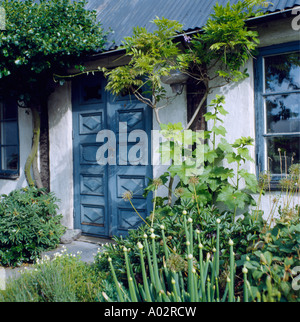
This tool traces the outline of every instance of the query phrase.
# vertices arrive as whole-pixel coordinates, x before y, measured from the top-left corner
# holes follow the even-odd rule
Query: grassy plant
[[[184,213],[185,243],[185,260],[187,271],[176,270],[177,267],[169,268],[167,264],[160,266],[158,264],[156,249],[158,244],[154,242],[157,237],[154,233],[153,228],[150,232],[151,243],[150,247],[146,238],[142,241],[138,242],[137,247],[139,252],[142,275],[142,283],[136,283],[134,274],[130,266],[130,262],[128,258],[128,249],[124,246],[124,250],[126,264],[127,278],[129,292],[119,283],[116,277],[116,273],[111,258],[108,259],[116,288],[118,293],[118,301],[131,302],[141,301],[150,302],[156,301],[171,302],[210,302],[241,301],[240,297],[235,296],[234,289],[235,265],[233,247],[233,242],[229,240],[230,248],[230,268],[229,275],[227,279],[228,283],[223,293],[220,293],[219,276],[220,249],[219,248],[220,228],[219,230],[220,220],[217,223],[217,242],[213,254],[208,253],[205,259],[203,257],[203,247],[199,235],[193,229],[191,217],[186,218],[187,212]],[[163,241],[164,263],[177,254],[168,248],[164,235],[164,227],[162,226],[160,232]],[[248,300],[249,284],[247,280],[247,271],[244,269],[244,300]],[[197,237],[199,254],[198,259],[193,256],[194,241]],[[147,258],[148,266],[152,268],[147,273],[145,257]],[[103,295],[107,301],[112,301],[105,293]]]

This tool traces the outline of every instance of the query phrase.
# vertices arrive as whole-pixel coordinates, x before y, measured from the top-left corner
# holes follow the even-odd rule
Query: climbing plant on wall
[[[32,165],[37,164],[37,153],[40,137],[40,118],[42,106],[46,104],[49,96],[57,86],[53,78],[53,73],[65,73],[68,68],[76,66],[82,68],[84,59],[93,52],[103,49],[105,42],[106,34],[102,28],[100,23],[96,21],[96,13],[85,9],[86,1],[82,0],[77,1],[63,0],[41,0],[37,2],[30,0],[23,1],[17,0],[0,0],[0,5],[5,11],[6,17],[5,30],[0,30],[0,86],[4,93],[10,91],[18,100],[20,105],[31,109],[34,124],[32,149],[25,166],[25,174],[29,185],[43,186],[37,166],[33,166],[33,179],[31,175]]]
[[[139,27],[134,28],[133,35],[124,39],[123,47],[126,51],[126,55],[131,58],[129,64],[112,69],[103,69],[108,80],[107,89],[118,95],[124,91],[131,92],[139,100],[151,107],[162,130],[166,129],[160,119],[159,112],[167,105],[172,98],[166,91],[163,83],[164,77],[180,72],[194,80],[202,90],[203,95],[184,130],[190,129],[194,122],[205,105],[209,94],[215,89],[226,85],[232,82],[238,82],[248,76],[245,64],[254,54],[259,41],[257,32],[248,27],[246,22],[249,18],[262,14],[260,8],[267,3],[261,0],[244,0],[232,5],[228,2],[225,6],[216,3],[213,13],[199,32],[185,34],[183,27],[179,22],[162,18],[156,18],[153,22],[156,26],[156,30],[151,32]],[[169,184],[169,205],[171,202],[171,198],[174,175],[171,174]],[[223,128],[218,127],[218,135],[224,132]]]

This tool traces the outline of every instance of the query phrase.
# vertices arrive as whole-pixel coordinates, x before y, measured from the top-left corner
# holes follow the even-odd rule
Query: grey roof
[[[120,45],[124,37],[132,35],[133,26],[146,27],[149,31],[153,31],[154,25],[150,23],[156,16],[176,20],[183,24],[185,31],[201,28],[205,23],[210,15],[217,0],[129,0],[89,0],[85,8],[97,11],[97,18],[102,24],[105,30],[112,29],[113,33],[108,37],[109,43],[108,47],[111,49]],[[300,0],[271,0],[272,4],[264,10],[271,13],[277,11],[285,10],[300,5]],[[218,4],[226,5],[228,0],[218,0]],[[232,4],[237,3],[239,0],[229,0]]]

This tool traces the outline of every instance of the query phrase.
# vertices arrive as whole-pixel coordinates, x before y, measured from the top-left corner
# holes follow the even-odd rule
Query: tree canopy
[[[8,93],[23,106],[31,109],[33,120],[33,130],[32,149],[25,165],[25,175],[29,185],[43,186],[37,164],[37,153],[40,139],[41,117],[41,111],[47,109],[47,99],[56,86],[53,73],[65,73],[71,67],[77,67],[82,69],[85,59],[93,53],[100,51],[104,48],[107,33],[102,29],[101,24],[96,18],[96,12],[85,9],[86,1],[82,0],[75,1],[67,0],[42,0],[38,1],[28,0],[0,0],[0,6],[5,13],[5,27],[0,32],[0,94]],[[31,166],[33,170],[34,180],[31,175]]]
[[[67,0],[42,0],[38,2],[31,0],[22,1],[18,0],[0,0],[0,7],[4,8],[6,15],[5,30],[0,31],[0,81],[7,76],[14,78],[23,79],[21,92],[28,94],[29,88],[23,85],[26,84],[32,86],[44,77],[48,78],[54,72],[63,72],[68,68],[82,63],[84,58],[91,53],[103,49],[105,42],[105,38],[106,34],[103,30],[100,23],[96,21],[96,13],[85,9],[86,0],[73,1]],[[5,82],[9,81],[6,77]]]

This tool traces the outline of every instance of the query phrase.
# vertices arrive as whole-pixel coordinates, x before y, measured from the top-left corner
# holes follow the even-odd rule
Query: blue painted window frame
[[[14,180],[19,178],[20,166],[20,156],[19,135],[18,112],[18,106],[16,102],[12,99],[0,98],[0,154],[0,179],[7,179]],[[15,147],[17,152],[17,165],[16,169],[3,169],[2,158],[2,151],[4,147]],[[9,123],[14,125],[14,131],[13,135],[16,139],[14,144],[3,144],[2,142],[1,135],[4,122],[5,123]],[[2,109],[7,108],[14,109],[13,116],[8,118],[2,119],[1,115],[3,115]],[[12,135],[11,131],[9,134]]]
[[[266,149],[265,138],[267,137],[265,131],[265,121],[266,123],[265,115],[264,98],[265,100],[264,81],[265,80],[264,73],[264,57],[272,56],[300,51],[300,43],[297,41],[293,42],[287,43],[265,47],[260,48],[257,56],[254,60],[254,75],[255,103],[256,125],[256,169],[257,177],[259,177],[259,174],[267,171],[266,164]],[[281,175],[272,175],[271,182],[270,186],[271,190],[279,190],[279,182],[282,177]],[[295,92],[300,94],[300,90],[291,92]]]

